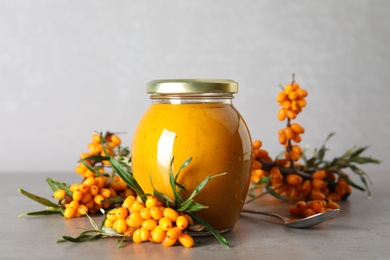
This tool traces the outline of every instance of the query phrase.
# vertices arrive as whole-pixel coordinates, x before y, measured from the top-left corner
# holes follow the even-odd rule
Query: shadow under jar
[[[189,195],[206,177],[226,172],[227,174],[211,179],[193,201],[209,207],[196,212],[202,217],[215,229],[220,232],[226,232],[233,228],[238,219],[246,198],[249,186],[252,150],[250,133],[244,120],[232,103],[233,95],[238,92],[238,84],[232,80],[209,79],[175,79],[173,80],[157,80],[147,83],[147,92],[150,96],[152,104],[141,119],[136,129],[132,145],[132,169],[134,177],[146,193],[154,194],[151,179],[155,189],[167,195],[173,199],[173,194],[169,180],[169,172],[173,158],[172,170],[175,175],[181,166],[187,159],[192,158],[191,163],[181,171],[177,182],[185,186]]]

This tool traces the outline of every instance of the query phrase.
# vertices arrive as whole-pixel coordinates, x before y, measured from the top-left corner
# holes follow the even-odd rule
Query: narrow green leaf
[[[53,202],[49,200],[39,196],[26,191],[20,188],[17,190],[22,194],[36,202],[41,204],[45,206],[56,207],[60,207],[60,206]]]
[[[38,211],[32,212],[22,213],[17,216],[18,218],[24,216],[28,215],[31,216],[38,216],[47,215],[62,214],[62,212],[61,211],[45,210],[41,210],[43,211]]]
[[[134,190],[137,194],[137,195],[141,196],[142,200],[145,202],[146,199],[144,195],[146,194],[144,192],[138,183],[134,178],[132,174],[121,166],[117,160],[112,157],[110,157],[110,163],[111,165],[121,178],[125,181],[128,186]]]
[[[231,247],[230,243],[220,234],[205,220],[195,213],[193,212],[188,212],[188,213],[197,223],[201,225],[215,237],[224,245],[228,247]]]

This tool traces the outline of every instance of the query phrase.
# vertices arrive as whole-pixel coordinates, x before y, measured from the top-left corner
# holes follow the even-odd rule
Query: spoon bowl
[[[274,217],[280,219],[278,220],[282,220],[284,225],[291,228],[308,228],[322,223],[332,218],[340,212],[340,209],[334,209],[320,213],[318,213],[308,217],[299,219],[291,219],[284,216],[279,215],[279,214],[267,212],[259,210],[245,209],[245,207],[242,211],[242,213],[258,214],[263,215]]]

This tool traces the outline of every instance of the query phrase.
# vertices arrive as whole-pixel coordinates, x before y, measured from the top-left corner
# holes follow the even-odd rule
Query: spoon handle
[[[284,223],[288,221],[289,219],[278,214],[274,213],[267,212],[259,210],[256,210],[246,209],[245,208],[240,212],[245,213],[257,214],[264,215],[274,217],[279,219],[283,221]]]

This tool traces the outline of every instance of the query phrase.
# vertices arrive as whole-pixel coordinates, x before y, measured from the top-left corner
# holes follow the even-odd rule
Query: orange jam
[[[149,82],[148,91],[152,96],[152,104],[144,115],[136,129],[132,145],[132,166],[133,174],[145,193],[153,193],[152,182],[155,189],[167,195],[173,199],[173,194],[169,181],[169,172],[172,158],[174,158],[172,168],[174,175],[178,172],[180,167],[187,159],[192,158],[190,164],[181,171],[177,182],[185,186],[189,194],[207,177],[226,172],[227,174],[211,179],[193,201],[209,207],[196,212],[202,217],[215,229],[221,232],[227,231],[233,228],[240,214],[248,191],[251,163],[251,139],[246,124],[239,113],[232,104],[233,93],[237,92],[237,85],[234,81],[218,80],[163,80]]]

